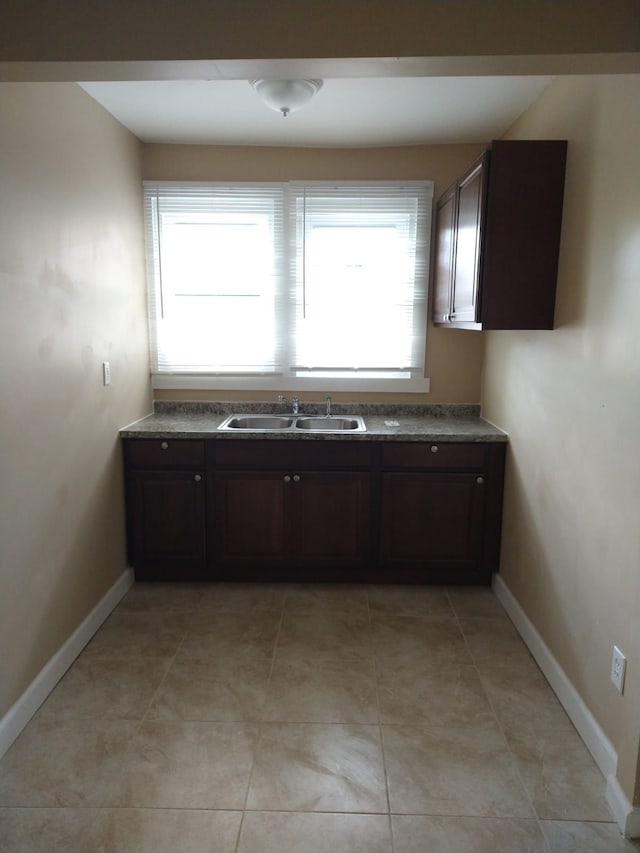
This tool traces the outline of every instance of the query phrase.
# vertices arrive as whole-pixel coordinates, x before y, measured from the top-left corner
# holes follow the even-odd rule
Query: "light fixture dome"
[[[249,81],[266,105],[275,111],[281,112],[284,117],[306,105],[320,89],[323,84],[323,80],[313,79],[281,80],[266,79]]]

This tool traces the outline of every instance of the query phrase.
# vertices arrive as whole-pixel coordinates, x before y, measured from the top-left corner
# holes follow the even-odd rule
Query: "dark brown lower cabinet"
[[[204,472],[192,471],[157,471],[135,470],[130,473],[128,486],[130,559],[136,570],[136,577],[141,580],[173,580],[202,578],[206,577],[206,525],[204,487]]]
[[[388,442],[236,440],[213,441],[125,439],[124,444],[129,559],[139,580],[263,580],[407,583],[489,583],[493,572],[498,571],[505,444],[488,442]]]
[[[124,441],[125,479],[127,511],[128,555],[138,580],[193,580],[207,578],[206,487],[205,445],[203,441],[177,440],[132,440]]]
[[[381,562],[390,569],[395,569],[414,580],[434,580],[445,581],[453,575],[470,577],[477,572],[482,556],[484,511],[485,507],[483,478],[474,474],[458,473],[383,473],[382,478],[381,501]]]
[[[380,500],[380,567],[385,574],[405,583],[464,583],[489,584],[492,574],[498,570],[505,445],[486,443],[391,443],[383,446]]]
[[[364,565],[370,558],[369,540],[370,522],[370,476],[368,472],[324,472],[310,471],[302,474],[300,480],[289,493],[293,499],[290,539],[295,559],[308,563],[334,563],[340,572],[344,567]]]
[[[285,558],[286,544],[284,527],[285,505],[285,484],[282,475],[269,472],[226,471],[219,473],[216,479],[216,515],[213,525],[216,555],[216,563],[221,562],[229,565],[249,561],[280,561]]]
[[[252,469],[224,468],[225,461],[239,461],[243,456],[242,449],[228,444],[220,449],[215,490],[214,554],[216,576],[227,579],[261,579],[320,580],[345,579],[345,572],[351,572],[351,577],[361,577],[371,562],[370,534],[371,496],[368,447],[366,455],[366,470],[349,470],[349,461],[343,447],[320,451],[309,444],[305,448],[279,447],[270,441],[250,448],[244,443],[248,456],[253,462]],[[320,461],[337,466],[335,470],[317,470]],[[278,469],[260,470],[260,464],[282,463]],[[362,466],[362,457],[355,452],[353,458],[354,467]]]

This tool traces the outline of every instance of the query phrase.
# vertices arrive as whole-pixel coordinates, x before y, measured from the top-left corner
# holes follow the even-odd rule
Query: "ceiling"
[[[285,117],[265,106],[247,80],[183,80],[92,82],[79,84],[99,103],[144,142],[160,143],[325,147],[358,147],[481,142],[500,137],[533,102],[553,78],[548,76],[513,76],[439,77],[381,77],[325,79],[321,90],[310,103],[298,112]]]

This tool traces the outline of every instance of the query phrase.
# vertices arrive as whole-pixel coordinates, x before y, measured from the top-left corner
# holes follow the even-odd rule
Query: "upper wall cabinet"
[[[433,324],[468,329],[553,329],[553,324],[567,145],[566,141],[495,141],[464,175],[444,193],[438,203],[436,231],[436,259],[434,273]]]

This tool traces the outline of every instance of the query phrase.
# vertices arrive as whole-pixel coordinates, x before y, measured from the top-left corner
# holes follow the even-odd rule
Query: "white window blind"
[[[152,369],[153,373],[263,374],[281,370],[281,334],[278,327],[283,296],[281,283],[285,274],[283,263],[283,187],[279,185],[182,185],[145,185],[145,205]]]
[[[426,326],[426,287],[431,195],[426,184],[393,185],[387,184],[330,186],[325,184],[293,185],[291,212],[296,233],[294,250],[296,259],[293,348],[295,354],[293,368],[298,376],[304,375],[377,377],[381,375],[407,378],[424,372],[424,350]]]
[[[158,377],[234,377],[238,387],[304,388],[333,377],[333,388],[348,387],[348,381],[423,379],[426,323],[426,293],[432,188],[430,181],[401,184],[198,184],[148,183],[144,185],[152,372]]]

